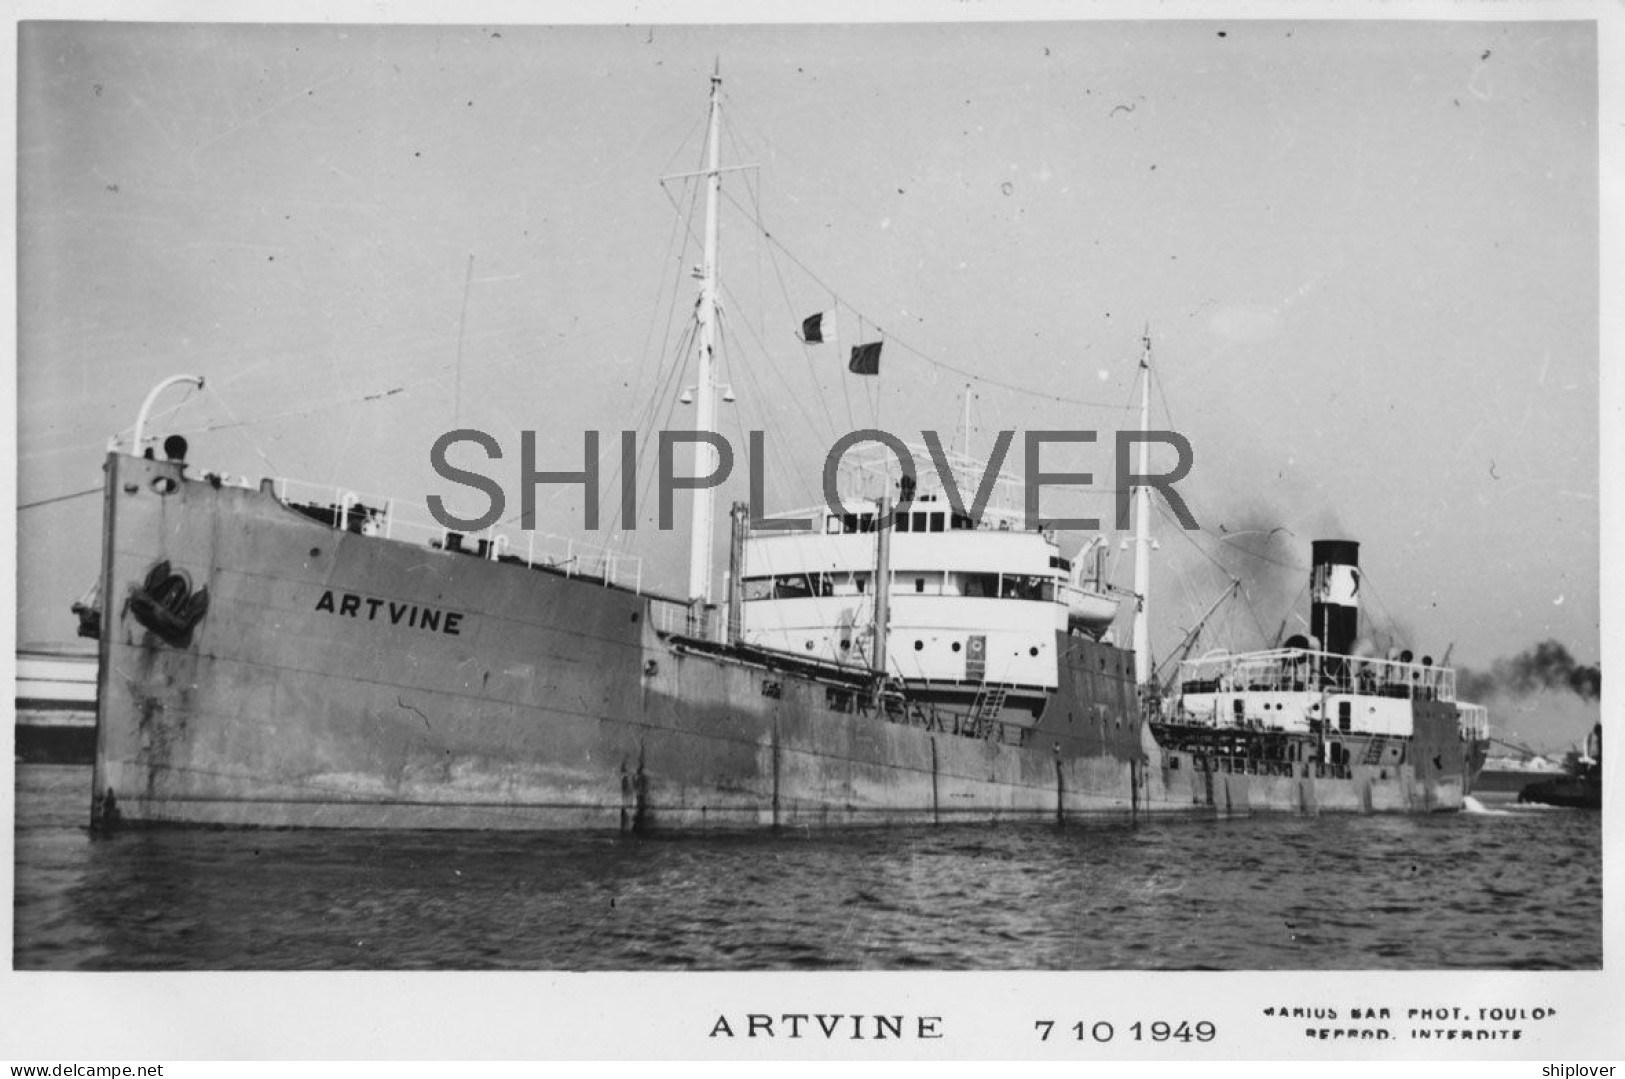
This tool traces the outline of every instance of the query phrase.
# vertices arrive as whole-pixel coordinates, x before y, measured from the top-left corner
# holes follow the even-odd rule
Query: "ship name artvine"
[[[461,635],[460,624],[464,616],[462,612],[443,610],[411,603],[390,601],[382,598],[368,597],[353,593],[325,590],[315,606],[316,611],[374,621],[386,621],[390,624],[456,636]]]

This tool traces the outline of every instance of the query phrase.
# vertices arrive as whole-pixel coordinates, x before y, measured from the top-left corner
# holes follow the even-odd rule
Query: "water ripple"
[[[919,827],[636,837],[426,833],[173,830],[129,833],[93,842],[85,832],[88,769],[30,765],[17,768],[15,966],[28,969],[556,969],[560,970],[1531,969],[1598,968],[1601,961],[1601,816],[1580,812],[1529,812],[1486,794],[1487,813],[1418,817],[1287,817],[1052,825]]]

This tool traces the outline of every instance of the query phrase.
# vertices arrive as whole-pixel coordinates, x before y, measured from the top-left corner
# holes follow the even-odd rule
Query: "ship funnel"
[[[1342,655],[1350,655],[1359,635],[1359,607],[1360,573],[1358,566],[1358,542],[1343,540],[1317,540],[1312,542],[1311,617],[1312,632],[1321,639],[1325,652]]]

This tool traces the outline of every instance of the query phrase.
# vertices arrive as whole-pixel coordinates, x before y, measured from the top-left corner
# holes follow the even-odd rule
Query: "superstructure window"
[[[1054,583],[1053,578],[1021,575],[1003,575],[1001,583],[1001,597],[1028,600],[1054,601]]]
[[[783,599],[809,598],[816,594],[813,584],[805,574],[775,576],[773,580],[773,599]]]
[[[998,593],[998,574],[968,573],[962,575],[961,584],[961,594],[967,597],[996,597]]]

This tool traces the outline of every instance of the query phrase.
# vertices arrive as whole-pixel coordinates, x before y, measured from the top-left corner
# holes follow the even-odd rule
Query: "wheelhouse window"
[[[998,574],[986,573],[966,573],[960,575],[960,594],[966,597],[983,597],[988,598],[997,597],[999,578]]]
[[[785,599],[808,598],[816,594],[813,586],[807,575],[801,574],[775,576],[774,580],[773,599]]]
[[[795,599],[834,595],[835,582],[832,576],[825,574],[790,574],[767,577],[750,577],[743,580],[743,597],[745,601]]]
[[[1001,597],[1037,601],[1054,601],[1054,578],[1023,575],[1003,575],[1001,582]]]

